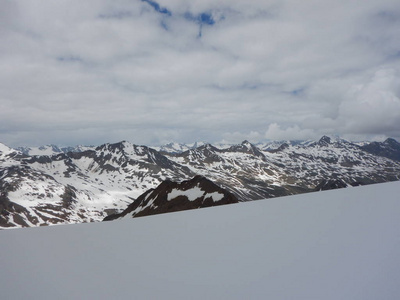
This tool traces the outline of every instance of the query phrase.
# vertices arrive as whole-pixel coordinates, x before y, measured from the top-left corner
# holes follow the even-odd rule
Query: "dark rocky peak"
[[[285,143],[284,143],[276,150],[281,151],[282,151],[288,148],[289,148],[289,144]]]
[[[216,152],[220,152],[220,150],[209,143],[207,143],[198,147],[194,148],[194,150],[198,150],[203,152],[207,151]]]
[[[400,143],[395,140],[396,139],[391,138],[387,138],[383,143],[384,144],[390,146],[390,147],[400,149]]]
[[[210,180],[205,177],[200,175],[195,175],[192,179],[184,181],[180,182],[182,183],[177,183],[176,186],[179,189],[184,190],[188,190],[192,188],[197,187],[201,188],[202,190],[206,192],[211,193],[219,191],[220,191],[224,190],[218,186]]]
[[[100,156],[113,154],[114,156],[116,155],[123,156],[125,157],[134,155],[137,156],[147,156],[150,151],[150,149],[146,146],[141,146],[135,145],[126,141],[121,141],[121,142],[110,144],[106,144],[99,146],[95,149],[99,154]],[[152,150],[154,151],[156,150],[151,149]]]
[[[223,152],[219,149],[210,144],[205,144],[195,149],[191,149],[181,153],[182,154],[178,154],[178,156],[183,157],[189,161],[192,162],[206,162],[204,163],[223,162],[223,158],[219,155],[219,153]]]
[[[242,141],[241,145],[243,145],[243,146],[251,148],[252,146],[252,144],[247,140],[243,140],[245,141]]]
[[[112,144],[107,144],[100,146],[96,148],[97,156],[96,161],[103,163],[107,163],[109,161],[123,165],[128,162],[135,163],[139,161],[147,164],[156,165],[162,168],[171,169],[176,168],[175,164],[166,157],[156,150],[153,149],[146,146],[135,145],[126,141],[123,141],[118,143]]]
[[[208,207],[226,204],[237,203],[238,201],[234,195],[202,176],[196,176],[193,178],[179,183],[167,180],[161,183],[157,188],[149,190],[143,194],[131,204],[122,213],[109,216],[103,220],[111,220],[126,216],[136,217],[171,212]]]
[[[113,144],[108,143],[101,145],[95,148],[96,151],[107,151],[115,153],[117,153],[121,151],[125,148],[125,145],[126,141],[122,141],[117,143],[111,143]]]
[[[52,162],[53,161],[51,157],[46,155],[40,156],[35,156],[37,155],[33,156],[32,156],[25,159],[24,162],[31,164],[33,163],[48,164]],[[66,156],[63,154],[61,154],[61,156]],[[66,158],[64,157],[59,160]]]
[[[248,141],[246,140],[245,140],[240,144],[231,146],[225,151],[232,152],[238,152],[250,154],[259,157],[264,158],[264,154],[254,145]]]
[[[400,144],[396,140],[392,138],[388,138],[383,142],[372,142],[368,144],[362,146],[361,148],[365,151],[375,155],[385,157],[393,160],[400,161]]]
[[[318,142],[317,144],[320,146],[327,146],[331,144],[331,138],[327,136],[324,135]]]
[[[284,150],[289,148],[289,144],[288,143],[284,143],[280,145],[277,149],[269,150],[269,152],[274,153],[276,153],[284,151]]]

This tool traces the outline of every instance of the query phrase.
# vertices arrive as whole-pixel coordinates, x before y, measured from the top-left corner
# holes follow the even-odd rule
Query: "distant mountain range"
[[[134,208],[131,212],[136,211],[135,216],[184,209],[171,200],[169,209],[160,204],[173,187],[180,191],[179,182],[202,179],[211,181],[221,189],[218,194],[230,193],[237,201],[246,201],[344,187],[399,180],[400,176],[400,144],[392,138],[382,142],[355,143],[340,139],[324,136],[318,141],[300,141],[274,142],[254,144],[245,141],[237,145],[212,145],[207,143],[183,144],[172,143],[158,148],[135,145],[127,141],[97,146],[86,146],[59,148],[55,146],[46,146],[35,148],[22,148],[12,149],[0,143],[0,227],[22,227],[69,223],[100,221],[109,216],[122,213],[129,207]],[[180,205],[186,209],[221,204],[213,198],[199,199],[194,205],[181,197]],[[216,192],[196,185],[191,187],[198,191],[202,189],[204,195]],[[164,194],[153,195],[156,190],[162,190]]]

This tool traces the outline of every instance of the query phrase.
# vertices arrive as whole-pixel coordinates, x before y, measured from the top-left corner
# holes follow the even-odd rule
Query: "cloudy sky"
[[[1,0],[0,8],[0,141],[10,146],[53,144],[63,145],[94,144],[126,140],[139,144],[156,145],[168,142],[223,141],[237,143],[245,139],[256,141],[267,139],[318,139],[322,134],[335,135],[354,140],[365,139],[400,138],[400,4],[398,0],[323,1],[311,0],[168,0],[156,2],[151,0],[83,0],[35,1]]]

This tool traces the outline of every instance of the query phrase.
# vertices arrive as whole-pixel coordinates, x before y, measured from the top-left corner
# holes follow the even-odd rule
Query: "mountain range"
[[[92,146],[64,147],[46,146],[35,148],[21,148],[13,149],[0,143],[0,224],[1,228],[39,226],[44,225],[100,221],[106,218],[114,218],[130,207],[140,215],[171,211],[161,205],[173,188],[182,193],[190,189],[178,183],[195,181],[196,184],[189,188],[195,191],[198,178],[211,181],[221,189],[218,194],[228,193],[239,201],[247,201],[315,191],[399,180],[400,176],[400,143],[391,138],[383,142],[355,143],[341,139],[324,136],[319,141],[290,141],[253,144],[247,141],[234,145],[214,145],[202,142],[188,145],[173,143],[157,148],[136,145],[126,141],[104,144],[96,147]],[[180,203],[187,208],[195,208],[212,205],[218,205],[218,201],[206,202],[197,199],[198,205]],[[202,190],[204,195],[215,193],[214,187],[210,190],[197,186],[197,191]],[[164,195],[152,196],[156,190],[163,191]],[[148,209],[151,205],[159,207],[157,211]],[[174,205],[173,211],[182,209]]]

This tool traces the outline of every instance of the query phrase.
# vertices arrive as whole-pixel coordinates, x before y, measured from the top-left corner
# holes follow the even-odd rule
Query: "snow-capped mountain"
[[[362,146],[362,149],[372,154],[389,158],[395,160],[400,161],[400,143],[399,143],[395,140],[391,138],[387,138],[383,143],[375,142],[370,143]]]
[[[75,152],[81,152],[89,150],[92,150],[96,147],[92,146],[86,146],[80,145],[73,147],[59,147],[55,145],[43,145],[45,146],[35,147],[19,147],[14,149],[26,155],[32,156],[55,155],[62,153]]]
[[[144,146],[138,146],[125,142],[113,144],[105,144],[94,149],[81,152],[71,152],[48,156],[28,156],[9,148],[2,147],[0,175],[1,204],[0,227],[44,225],[48,224],[99,221],[109,214],[125,209],[130,203],[146,190],[156,187],[159,183],[168,178],[176,180],[194,175],[188,169],[171,161],[154,150]]]
[[[136,217],[164,213],[214,206],[234,203],[238,203],[237,198],[231,193],[223,189],[204,177],[200,176],[196,176],[192,179],[179,183],[168,180],[161,183],[157,188],[148,190],[132,203],[121,213],[108,216],[104,220],[111,220],[124,217]]]
[[[193,149],[195,149],[207,143],[203,142],[197,142],[188,144],[178,143],[172,142],[159,147],[151,147],[154,149],[162,153],[173,153],[171,154],[181,153],[188,150]]]
[[[194,173],[202,175],[212,180],[221,186],[231,191],[242,201],[259,199],[300,193],[320,189],[321,182],[328,181],[327,186],[333,181],[341,180],[348,185],[357,185],[396,180],[400,179],[400,165],[398,161],[368,153],[355,144],[342,140],[333,141],[328,137],[324,136],[317,142],[292,145],[285,143],[273,150],[264,151],[246,141],[239,145],[232,146],[226,149],[219,149],[208,144],[201,147],[178,154],[168,154],[170,159],[180,164],[188,166]]]
[[[121,212],[133,203],[137,203],[141,195],[147,191],[154,189],[166,180],[178,182],[188,180],[197,175],[205,177],[232,193],[241,201],[253,200],[335,188],[398,180],[400,179],[400,144],[391,138],[382,143],[373,142],[362,146],[340,139],[333,139],[324,136],[319,141],[295,142],[284,143],[274,148],[261,148],[246,141],[240,144],[223,147],[217,147],[203,142],[200,146],[182,151],[160,151],[144,146],[135,145],[126,141],[49,155],[30,155],[0,144],[0,227],[32,226],[65,223],[99,221],[111,214]]]

